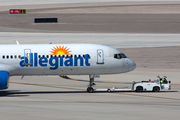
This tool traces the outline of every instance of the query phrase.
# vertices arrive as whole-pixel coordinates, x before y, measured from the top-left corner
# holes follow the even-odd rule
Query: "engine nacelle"
[[[7,89],[9,86],[9,73],[6,71],[0,71],[0,90]]]

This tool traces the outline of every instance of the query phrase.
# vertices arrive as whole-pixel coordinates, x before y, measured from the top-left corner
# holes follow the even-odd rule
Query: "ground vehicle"
[[[171,81],[168,81],[166,76],[158,76],[157,75],[158,79],[153,81],[150,80],[148,81],[134,82],[132,86],[132,90],[135,90],[137,92],[148,91],[159,92],[161,90],[166,90],[170,89],[170,85]]]

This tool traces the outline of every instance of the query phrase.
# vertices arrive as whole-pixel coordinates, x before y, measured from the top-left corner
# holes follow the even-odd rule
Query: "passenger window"
[[[9,57],[7,54],[6,58],[8,59]]]
[[[16,59],[17,57],[15,54],[14,58]]]
[[[3,54],[2,58],[5,59],[5,56]]]
[[[11,54],[11,59],[13,59],[13,56]]]
[[[19,55],[19,60],[21,57],[21,55]]]
[[[49,58],[49,55],[46,55],[47,58]]]

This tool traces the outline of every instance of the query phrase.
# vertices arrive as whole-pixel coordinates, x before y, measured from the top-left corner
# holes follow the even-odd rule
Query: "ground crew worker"
[[[160,83],[163,84],[163,80],[161,79],[160,78]]]

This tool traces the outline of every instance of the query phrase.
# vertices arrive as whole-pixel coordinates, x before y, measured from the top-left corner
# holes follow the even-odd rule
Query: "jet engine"
[[[9,85],[9,73],[6,71],[0,71],[0,90],[7,89]]]

